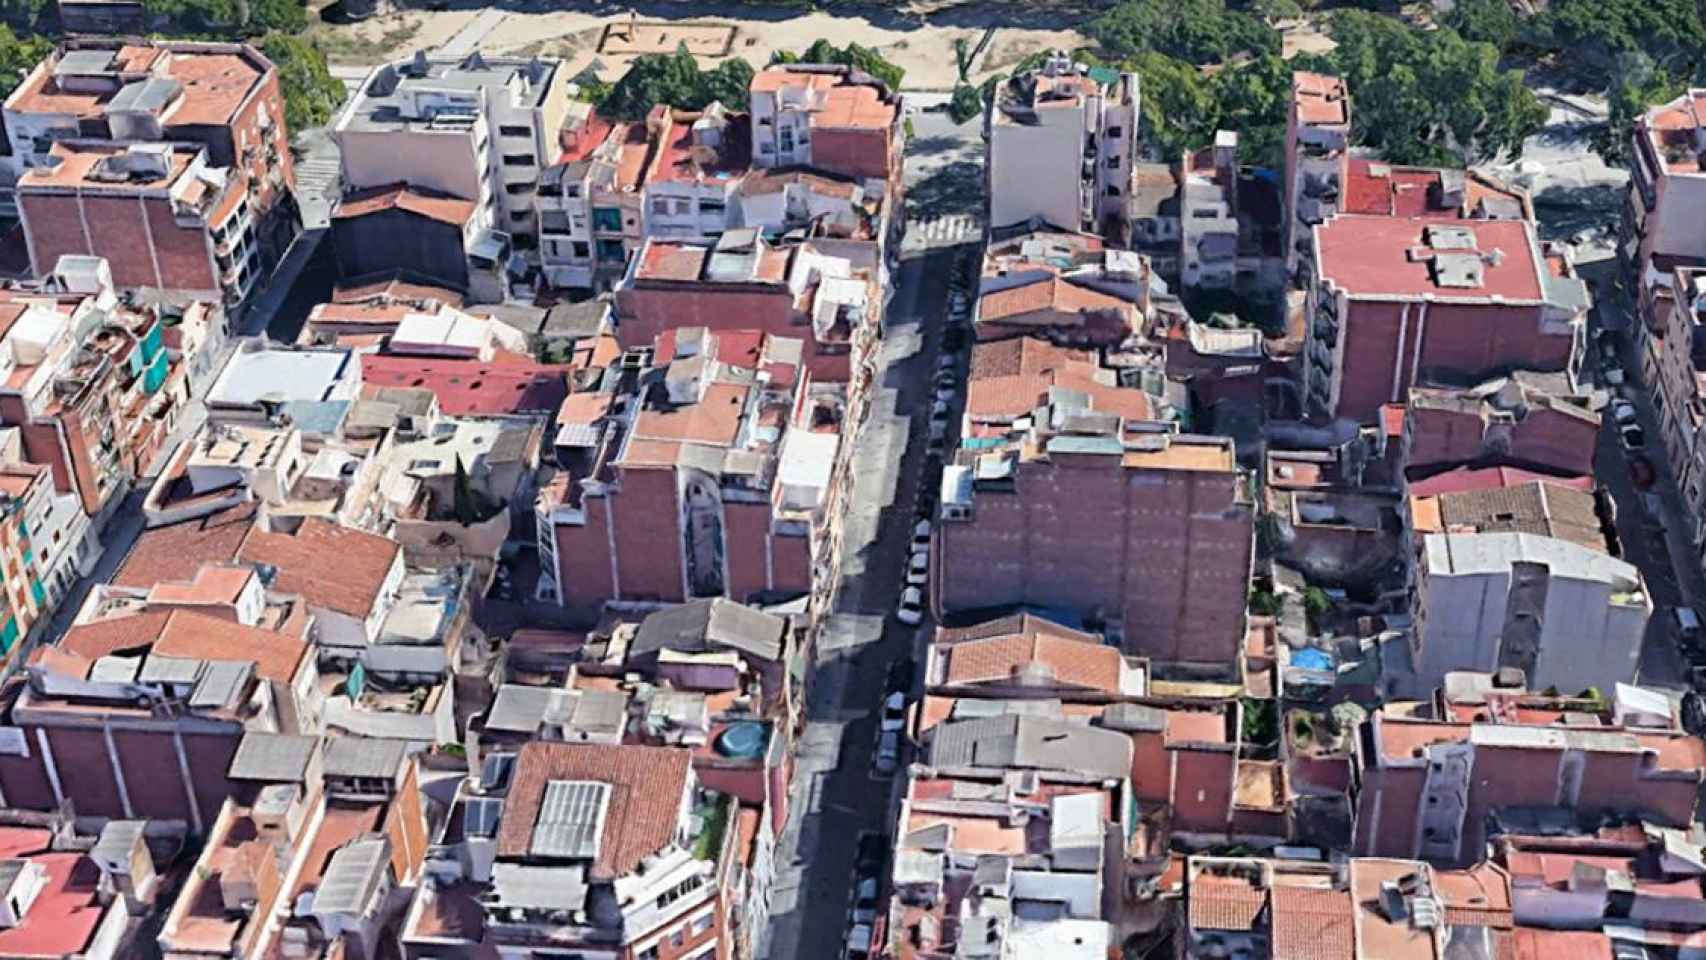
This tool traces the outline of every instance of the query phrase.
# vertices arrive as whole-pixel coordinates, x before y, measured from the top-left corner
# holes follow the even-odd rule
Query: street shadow
[[[1565,239],[1582,230],[1607,226],[1614,230],[1621,215],[1625,187],[1609,184],[1597,184],[1579,187],[1554,187],[1535,194],[1533,201],[1542,239]]]

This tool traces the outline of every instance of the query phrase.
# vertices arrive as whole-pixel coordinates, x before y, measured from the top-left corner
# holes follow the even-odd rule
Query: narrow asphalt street
[[[878,723],[877,713],[891,662],[915,657],[921,628],[906,627],[894,619],[924,455],[924,415],[947,302],[947,280],[954,257],[953,248],[939,248],[901,262],[899,290],[887,310],[882,370],[870,420],[859,435],[854,497],[847,521],[841,585],[836,610],[819,637],[816,673],[797,756],[788,826],[778,845],[769,958],[830,958],[839,956],[845,936],[857,837],[864,832],[887,832],[896,781],[871,774]]]
[[[1679,691],[1687,685],[1687,665],[1678,648],[1670,610],[1679,605],[1697,605],[1706,593],[1706,582],[1689,541],[1690,528],[1662,449],[1657,421],[1646,386],[1642,383],[1640,354],[1635,329],[1638,319],[1634,305],[1617,285],[1615,262],[1606,260],[1582,267],[1582,273],[1595,281],[1596,306],[1590,318],[1590,337],[1601,329],[1614,333],[1627,383],[1616,395],[1635,404],[1646,442],[1644,453],[1654,468],[1655,479],[1648,491],[1636,490],[1630,467],[1631,454],[1623,448],[1611,411],[1605,410],[1595,462],[1595,475],[1615,501],[1616,527],[1623,558],[1637,567],[1645,578],[1654,608],[1646,633],[1637,674],[1638,683]],[[1598,367],[1597,349],[1591,347],[1587,364]]]

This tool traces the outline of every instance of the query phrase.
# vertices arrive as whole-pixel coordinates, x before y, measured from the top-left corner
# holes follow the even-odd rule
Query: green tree
[[[755,72],[749,61],[738,57],[733,57],[718,64],[715,68],[703,74],[702,107],[715,100],[734,110],[743,110],[748,106],[751,85]]]
[[[1499,51],[1489,44],[1467,42],[1450,27],[1418,32],[1397,20],[1360,11],[1341,10],[1332,17],[1332,36],[1338,44],[1328,61],[1356,94],[1353,122],[1358,140],[1396,164],[1469,165],[1520,149],[1523,139],[1539,130],[1548,115],[1545,108],[1523,84],[1520,70],[1499,70]]]
[[[1090,21],[1083,29],[1109,55],[1125,58],[1150,49],[1197,64],[1222,62],[1239,53],[1280,53],[1280,36],[1259,15],[1227,9],[1225,0],[1125,0]]]
[[[1212,140],[1218,110],[1208,80],[1190,63],[1153,51],[1144,51],[1124,61],[1123,66],[1138,74],[1144,102],[1138,121],[1148,141],[1157,145],[1168,162],[1173,161],[1186,151],[1205,145]]]
[[[261,38],[258,47],[277,67],[285,103],[287,126],[294,130],[325,124],[347,95],[344,84],[330,73],[323,52],[300,36],[276,33]]]
[[[478,521],[479,507],[470,480],[462,459],[458,453],[455,462],[455,469],[453,481],[453,513],[455,521],[464,526],[468,526]]]
[[[52,50],[52,41],[40,36],[31,36],[20,39],[9,26],[0,25],[0,97],[9,96],[31,69]]]
[[[779,56],[776,62],[793,62],[846,65],[870,75],[880,81],[891,91],[898,91],[905,74],[904,70],[882,57],[875,49],[864,47],[856,43],[850,43],[845,47],[837,47],[828,40],[820,38],[798,57]]]
[[[981,114],[984,106],[984,99],[977,88],[962,82],[954,88],[948,109],[949,117],[957,124],[962,124]]]
[[[1214,76],[1210,84],[1210,94],[1216,106],[1216,128],[1238,131],[1241,162],[1275,168],[1283,166],[1287,109],[1290,98],[1291,66],[1277,55],[1267,54],[1223,70]]]
[[[1553,0],[1546,12],[1537,19],[1537,26],[1552,48],[1568,53],[1570,67],[1584,78],[1601,85],[1614,81],[1620,55],[1638,51],[1650,58],[1658,72],[1674,81],[1691,79],[1702,64],[1706,48],[1706,22],[1696,0]]]
[[[1501,51],[1508,50],[1516,40],[1522,28],[1522,22],[1509,0],[1454,0],[1454,6],[1444,19],[1445,24],[1451,27],[1467,40],[1490,43]]]
[[[644,55],[635,60],[627,71],[598,102],[600,112],[615,119],[640,120],[658,103],[685,110],[700,110],[715,100],[733,109],[743,109],[748,105],[749,89],[754,72],[750,64],[738,57],[725,60],[709,71],[701,71],[696,60],[682,43],[674,53]]]

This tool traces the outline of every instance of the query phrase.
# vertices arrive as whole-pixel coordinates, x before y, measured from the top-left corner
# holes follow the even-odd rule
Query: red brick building
[[[1558,807],[1639,816],[1665,825],[1687,827],[1693,817],[1706,760],[1706,743],[1677,729],[1625,726],[1608,717],[1591,728],[1567,721],[1585,710],[1584,702],[1519,693],[1511,699],[1490,691],[1476,702],[1441,702],[1447,720],[1419,720],[1376,712],[1356,754],[1359,787],[1355,794],[1354,855],[1419,858],[1447,862],[1472,862],[1483,856],[1488,815],[1510,807]]]
[[[702,328],[683,328],[659,336],[652,358],[633,352],[612,366],[604,381],[621,385],[615,390],[570,394],[558,416],[557,459],[563,470],[537,501],[541,562],[565,607],[594,614],[608,600],[677,602],[707,596],[788,598],[805,594],[813,588],[813,567],[836,548],[846,467],[839,443],[843,402],[839,390],[819,391],[801,363],[801,341],[744,330],[713,334]]]
[[[870,366],[882,308],[877,243],[862,241],[819,241],[784,247],[770,245],[755,231],[727,231],[715,244],[647,239],[616,291],[617,336],[624,348],[648,347],[659,335],[679,327],[701,326],[717,331],[757,330],[774,336],[800,338],[806,346],[802,362],[815,380],[840,383],[856,382],[855,366]]]
[[[31,71],[4,104],[4,121],[18,179],[18,205],[36,275],[42,276],[63,252],[108,256],[118,285],[218,292],[234,303],[248,294],[257,278],[271,273],[298,230],[294,198],[295,180],[277,68],[248,44],[157,41],[76,40],[68,42]],[[106,154],[122,153],[131,145],[175,143],[172,156],[202,157],[196,170],[165,181],[87,180],[80,153],[54,160],[62,141],[87,141]]]
[[[1469,382],[1517,369],[1560,371],[1567,367],[1589,303],[1585,285],[1542,253],[1532,223],[1522,220],[1440,220],[1427,217],[1340,215],[1315,228],[1313,261],[1319,278],[1308,286],[1309,343],[1305,363],[1306,408],[1315,416],[1373,423],[1382,404],[1401,402],[1410,387],[1431,380]]]
[[[942,520],[936,532],[933,601],[940,616],[954,616],[1015,604],[1068,611],[1118,637],[1122,650],[1161,662],[1230,671],[1242,642],[1254,537],[1253,509],[1229,439],[1171,434],[1156,424],[1127,420],[1095,399],[1088,410],[1051,405],[1028,431],[1013,433],[995,446],[964,447],[942,478]]]
[[[1566,477],[1591,476],[1601,416],[1588,408],[1586,398],[1554,394],[1517,378],[1494,381],[1470,390],[1424,387],[1412,389],[1403,411],[1402,461],[1411,480],[1459,467],[1512,466]]]

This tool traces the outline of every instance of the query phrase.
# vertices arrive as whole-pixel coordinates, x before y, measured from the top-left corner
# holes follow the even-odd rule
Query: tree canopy
[[[31,69],[52,50],[52,43],[41,36],[18,37],[9,26],[0,25],[0,97],[9,96]]]
[[[1124,0],[1089,22],[1083,29],[1107,54],[1120,58],[1129,57],[1152,50],[1196,64],[1222,62],[1240,53],[1280,53],[1280,37],[1259,15],[1227,9],[1225,0]]]
[[[1343,77],[1353,92],[1353,122],[1357,139],[1395,163],[1462,165],[1485,161],[1520,148],[1523,140],[1540,129],[1548,115],[1546,109],[1524,85],[1521,70],[1500,70],[1499,51],[1490,44],[1466,41],[1450,27],[1420,32],[1392,18],[1354,10],[1341,10],[1332,17],[1332,36],[1339,46],[1325,59],[1327,67]]]
[[[876,50],[851,42],[845,47],[837,47],[830,41],[820,38],[801,54],[794,55],[784,51],[777,54],[773,62],[782,63],[813,63],[846,65],[870,75],[884,84],[891,92],[899,90],[905,74],[905,70],[883,58]]]
[[[292,131],[326,123],[346,95],[345,85],[330,73],[324,56],[320,50],[299,36],[276,33],[261,38],[258,45],[261,50],[277,67],[286,111],[286,123]]]
[[[726,59],[710,71],[702,71],[693,57],[682,44],[672,54],[651,54],[638,57],[599,104],[600,113],[616,119],[640,120],[659,103],[686,110],[700,110],[715,100],[732,109],[745,109],[748,103],[748,91],[754,72],[750,64],[738,57]]]

